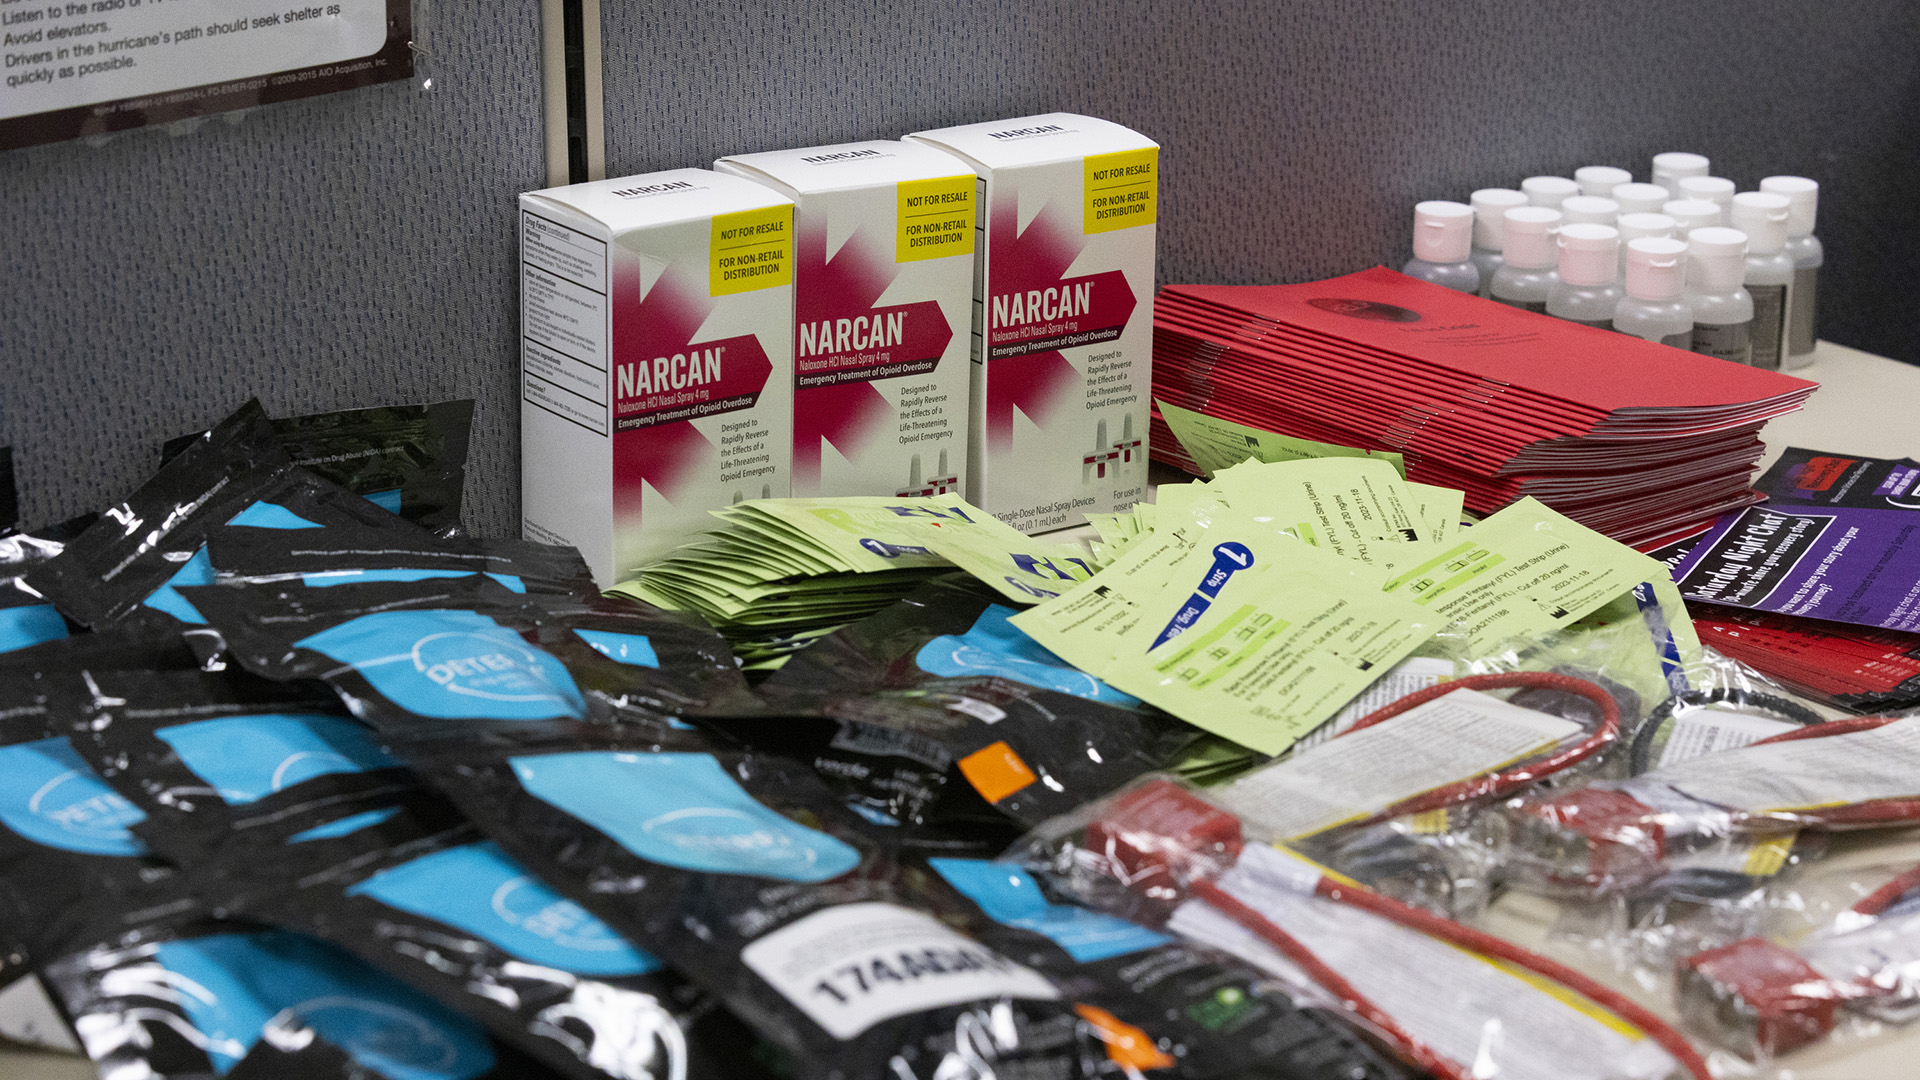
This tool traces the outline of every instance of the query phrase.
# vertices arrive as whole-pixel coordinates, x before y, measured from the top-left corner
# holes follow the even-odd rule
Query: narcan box
[[[609,587],[713,523],[709,512],[742,499],[789,496],[792,444],[793,202],[764,185],[702,169],[682,169],[536,191],[521,195],[522,361],[522,527],[527,539],[579,547],[600,586]]]
[[[1146,497],[1158,161],[1158,144],[1119,124],[1075,114],[1055,113],[916,133],[907,140],[939,148],[967,162],[979,179],[981,236],[976,249],[974,387],[967,498],[1017,528],[1032,533],[1081,524],[1087,513],[1121,510]]]
[[[975,244],[976,175],[963,161],[925,145],[896,141],[874,141],[731,156],[716,161],[714,169],[764,183],[796,202],[794,443],[793,492],[795,496],[930,495],[964,490],[972,386],[969,361]]]

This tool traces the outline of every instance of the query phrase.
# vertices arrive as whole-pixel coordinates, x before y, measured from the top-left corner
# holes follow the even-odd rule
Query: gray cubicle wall
[[[262,109],[230,123],[220,117],[178,137],[156,129],[129,133],[97,147],[77,142],[0,154],[0,277],[7,293],[0,325],[0,444],[14,444],[25,520],[32,525],[97,507],[123,495],[151,470],[164,439],[212,422],[253,394],[275,414],[473,395],[479,396],[469,520],[489,532],[518,531],[516,192],[545,184],[538,3],[434,0],[425,12],[421,73],[434,82],[375,87]]]
[[[720,154],[899,134],[918,128],[1054,109],[1097,113],[1138,127],[1166,145],[1161,250],[1165,280],[1298,281],[1402,260],[1411,203],[1596,162],[1644,168],[1655,150],[1697,149],[1745,187],[1771,172],[1804,172],[1824,181],[1821,233],[1829,245],[1827,336],[1846,344],[1920,361],[1920,306],[1911,302],[1920,219],[1910,181],[1920,157],[1920,5],[1907,0],[1616,0],[1612,3],[1368,0],[1186,3],[902,0],[603,1],[609,169],[616,173],[707,163]],[[531,0],[432,0],[429,46],[435,90],[385,87],[283,106],[176,138],[156,133],[0,155],[0,275],[8,298],[0,327],[0,442],[17,445],[28,521],[73,514],[122,494],[145,473],[160,439],[212,420],[252,392],[278,412],[474,394],[482,402],[470,494],[473,524],[487,533],[514,530],[518,495],[513,194],[543,184],[538,5]]]
[[[1827,337],[1860,348],[1920,361],[1920,305],[1911,300],[1920,266],[1920,202],[1910,181],[1920,162],[1920,4],[1907,0],[1533,0],[1251,0],[1052,2],[1029,0],[846,0],[842,2],[654,4],[606,0],[603,10],[609,174],[706,163],[722,154],[899,135],[910,130],[1057,109],[1095,114],[1133,126],[1162,142],[1161,281],[1293,282],[1405,261],[1412,204],[1590,164],[1620,164],[1645,179],[1651,153],[1682,148],[1706,154],[1745,190],[1775,172],[1808,174],[1823,182],[1820,233],[1829,246]]]

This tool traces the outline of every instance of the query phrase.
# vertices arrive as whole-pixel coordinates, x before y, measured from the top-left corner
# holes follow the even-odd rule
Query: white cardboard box
[[[877,141],[733,156],[717,160],[714,168],[766,184],[796,202],[794,490],[795,496],[926,495],[963,491],[968,440],[976,185],[973,170],[951,155],[913,142]]]
[[[709,511],[741,499],[789,495],[792,442],[793,203],[764,185],[700,169],[684,169],[531,192],[520,196],[522,275],[522,520],[528,539],[577,545],[603,588],[710,525]]]
[[[940,148],[966,161],[980,179],[982,238],[976,250],[973,416],[967,499],[1027,533],[1081,524],[1086,513],[1122,510],[1146,496],[1158,159],[1157,144],[1119,124],[1074,114],[1056,113],[917,133],[908,139]]]

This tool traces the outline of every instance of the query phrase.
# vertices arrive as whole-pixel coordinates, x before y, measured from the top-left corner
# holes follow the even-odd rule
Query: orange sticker
[[[1035,782],[1038,778],[1005,741],[999,741],[961,759],[958,764],[963,775],[989,803],[995,803]]]
[[[1115,1063],[1127,1069],[1140,1072],[1171,1067],[1177,1064],[1176,1060],[1159,1049],[1145,1031],[1136,1026],[1126,1023],[1105,1010],[1085,1004],[1075,1004],[1075,1010],[1092,1028],[1105,1045],[1109,1058]]]

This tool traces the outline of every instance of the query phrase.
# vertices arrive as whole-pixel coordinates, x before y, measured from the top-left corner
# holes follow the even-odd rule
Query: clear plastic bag
[[[1219,789],[1218,798],[1244,816],[1260,821],[1313,857],[1379,891],[1446,916],[1471,920],[1489,903],[1499,886],[1494,849],[1475,838],[1477,809],[1540,784],[1593,773],[1641,711],[1643,698],[1611,675],[1619,665],[1608,658],[1619,647],[1583,633],[1508,646],[1477,656],[1468,656],[1461,638],[1442,635],[1364,694],[1365,713],[1351,708],[1328,727],[1338,733],[1306,742],[1282,760],[1260,768]],[[1326,813],[1302,814],[1320,802]]]
[[[1750,936],[1681,958],[1673,968],[1676,1008],[1690,1030],[1750,1061],[1774,1066],[1780,1056],[1817,1043],[1859,1043],[1906,1028],[1920,1018],[1920,867],[1911,867],[1887,879],[1844,911],[1795,940],[1789,935]]]
[[[1606,882],[1590,888],[1540,873],[1539,853],[1530,844],[1533,823],[1527,822],[1516,845],[1512,817],[1498,812],[1483,816],[1473,842],[1499,849],[1480,852],[1502,886],[1510,879],[1523,891],[1548,891],[1564,902],[1552,927],[1555,940],[1573,945],[1648,989],[1665,984],[1674,963],[1682,957],[1757,933],[1774,905],[1771,892],[1824,854],[1827,834],[1785,827],[1696,834],[1668,848],[1659,864],[1631,881]],[[1596,778],[1618,781],[1823,722],[1824,717],[1789,697],[1784,690],[1746,666],[1706,649],[1699,660],[1683,669],[1686,686],[1653,705],[1638,726],[1616,746]]]
[[[1623,781],[1605,781],[1557,794],[1522,797],[1501,808],[1497,842],[1509,883],[1551,895],[1579,899],[1643,890],[1685,863],[1739,867],[1763,845],[1790,841],[1802,829],[1842,830],[1898,826],[1920,819],[1920,716],[1857,718],[1795,729],[1740,748],[1678,762]]]
[[[1444,1077],[1500,1074],[1569,1077],[1665,1077],[1682,1068],[1704,1080],[1706,1065],[1678,1034],[1636,1004],[1570,970],[1484,934],[1372,892],[1285,848],[1259,843],[1262,829],[1164,776],[1143,781],[1120,794],[1039,828],[1009,856],[1059,891],[1087,904],[1233,952],[1295,985],[1321,987],[1419,1067]]]
[[[1686,668],[1686,686],[1653,705],[1626,743],[1622,772],[1616,770],[1615,775],[1638,775],[1659,767],[1742,746],[1800,727],[1824,722],[1828,717],[1794,698],[1787,689],[1751,667],[1708,648],[1703,650],[1701,661]]]

